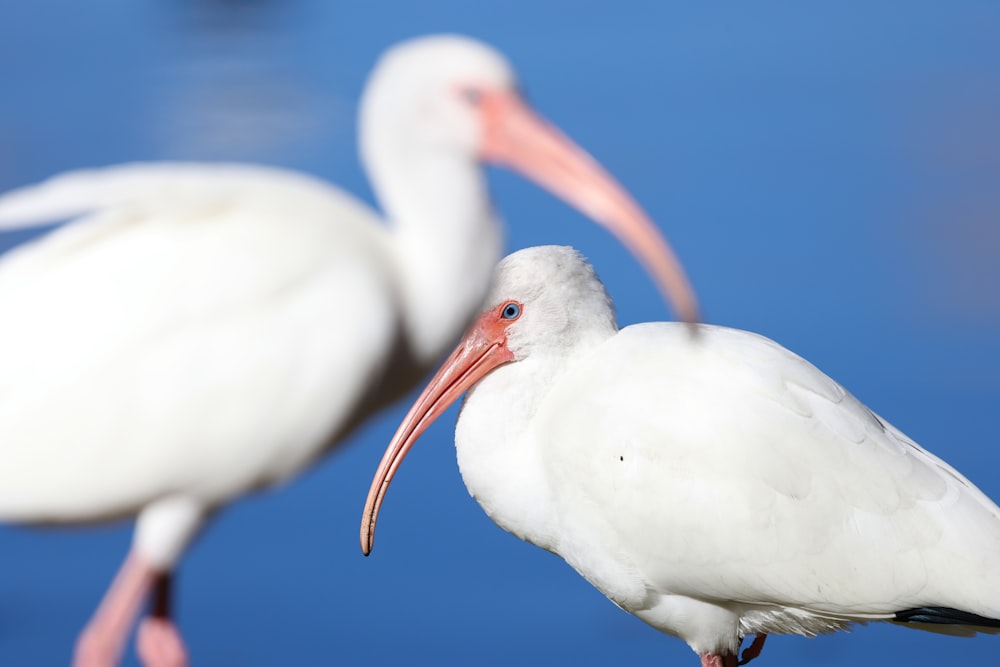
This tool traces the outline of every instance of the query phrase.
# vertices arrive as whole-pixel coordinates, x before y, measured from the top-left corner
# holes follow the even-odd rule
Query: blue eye
[[[515,320],[521,315],[521,306],[513,301],[505,305],[502,310],[501,315],[502,318],[508,320]]]

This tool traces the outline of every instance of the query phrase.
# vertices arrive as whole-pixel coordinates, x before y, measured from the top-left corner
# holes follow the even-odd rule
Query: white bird
[[[698,324],[697,334],[677,323],[645,323],[618,330],[611,299],[585,259],[568,247],[539,247],[516,252],[502,261],[487,307],[414,404],[388,447],[372,483],[361,527],[362,551],[370,553],[378,511],[393,475],[419,435],[467,389],[454,435],[460,470],[469,492],[500,528],[560,556],[617,605],[659,630],[683,639],[700,657],[702,667],[734,667],[743,637],[757,635],[742,660],[757,656],[768,633],[814,635],[872,621],[889,621],[949,634],[1000,632],[1000,508],[958,472],[889,425],[813,365],[765,337],[733,329]]]
[[[14,522],[79,523],[138,515],[132,550],[76,647],[78,666],[117,663],[130,628],[151,591],[158,599],[153,617],[139,627],[139,652],[149,664],[184,664],[187,652],[165,606],[170,574],[191,540],[216,509],[242,494],[286,479],[308,466],[368,416],[406,391],[447,351],[483,304],[501,248],[501,230],[491,208],[480,161],[511,165],[612,230],[640,257],[687,318],[695,318],[695,304],[682,273],[656,229],[624,191],[589,156],[528,109],[517,95],[514,74],[501,54],[476,41],[451,35],[406,41],[385,53],[369,79],[360,106],[360,151],[390,225],[384,228],[375,211],[332,186],[303,174],[252,165],[140,164],[71,173],[0,197],[0,227],[28,226],[60,218],[78,218],[42,239],[14,250],[0,264],[0,519]]]

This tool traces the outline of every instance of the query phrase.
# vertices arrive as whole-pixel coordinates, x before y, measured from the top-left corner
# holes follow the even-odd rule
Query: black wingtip
[[[892,620],[902,623],[937,624],[944,625],[959,625],[983,627],[1000,628],[1000,620],[986,617],[973,613],[946,607],[921,607],[897,612]]]

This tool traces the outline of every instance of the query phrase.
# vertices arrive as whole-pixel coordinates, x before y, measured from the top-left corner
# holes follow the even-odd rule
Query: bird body
[[[334,188],[294,173],[257,167],[134,165],[80,177],[112,180],[145,171],[150,189],[122,189],[124,199],[35,243],[16,249],[0,266],[0,311],[8,324],[0,332],[0,434],[0,515],[8,520],[53,522],[100,520],[134,512],[151,501],[183,490],[209,510],[241,491],[285,479],[318,455],[336,428],[359,406],[358,387],[372,386],[385,372],[385,350],[394,343],[401,276],[393,273],[387,233],[370,212]],[[366,315],[345,327],[348,315],[359,311]]]
[[[628,327],[547,377],[536,365],[509,364],[496,369],[468,394],[456,431],[458,461],[469,490],[501,527],[559,554],[616,603],[657,627],[674,627],[673,614],[689,619],[700,609],[725,625],[729,645],[719,645],[714,627],[709,638],[692,642],[696,650],[735,649],[737,636],[789,632],[811,635],[857,621],[891,620],[898,611],[926,606],[950,607],[1000,619],[1000,511],[967,480],[869,410],[812,365],[768,339],[747,332],[703,325],[693,338],[684,324],[650,323]],[[549,379],[519,438],[494,437],[517,429],[524,384]],[[527,484],[520,471],[531,466],[542,469],[528,503],[504,501]],[[536,516],[546,516],[545,528],[537,528]]]
[[[480,163],[495,162],[521,171],[620,236],[647,265],[666,293],[677,295],[689,319],[696,309],[685,279],[657,229],[618,184],[585,152],[532,112],[518,97],[514,73],[502,55],[477,41],[455,36],[432,36],[401,43],[384,54],[366,86],[359,112],[360,149],[388,225],[367,206],[318,179],[285,170],[245,165],[135,164],[67,174],[0,196],[0,229],[70,219],[70,223],[0,260],[0,509],[0,520],[41,523],[81,523],[137,514],[133,550],[77,646],[78,667],[115,664],[132,621],[150,592],[162,599],[177,561],[212,511],[244,493],[294,476],[374,412],[411,388],[458,336],[481,305],[502,247],[501,231],[488,195]],[[156,618],[149,633],[140,628],[139,650],[148,665],[181,665],[187,658],[169,618]]]
[[[455,376],[469,389],[456,427],[455,440],[460,471],[471,494],[496,523],[513,534],[561,556],[613,602],[653,626],[683,639],[704,658],[734,659],[744,636],[789,633],[811,636],[859,622],[896,621],[955,635],[1000,630],[1000,509],[960,473],[913,442],[807,361],[763,336],[724,327],[650,322],[617,330],[612,305],[589,266],[571,249],[546,247],[523,250],[503,260],[485,312],[460,346],[465,364],[454,354],[428,387],[390,445],[386,460],[398,459],[444,405],[460,393]],[[517,319],[505,321],[503,308],[516,303]],[[381,467],[371,494],[383,478]]]

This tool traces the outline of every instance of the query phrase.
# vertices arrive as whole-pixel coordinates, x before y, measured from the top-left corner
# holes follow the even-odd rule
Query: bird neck
[[[568,358],[530,358],[495,369],[467,394],[456,426],[455,441],[459,468],[468,490],[491,519],[505,530],[544,549],[552,550],[556,547],[557,523],[550,483],[542,454],[543,443],[536,442],[537,425],[534,419],[549,390],[568,365]]]
[[[482,170],[476,162],[444,153],[436,153],[416,159],[381,160],[373,185],[392,225],[393,244],[400,271],[398,278],[403,298],[404,328],[410,347],[418,361],[428,365],[436,362],[461,334],[481,307],[488,290],[502,247],[501,230],[493,216]]]

